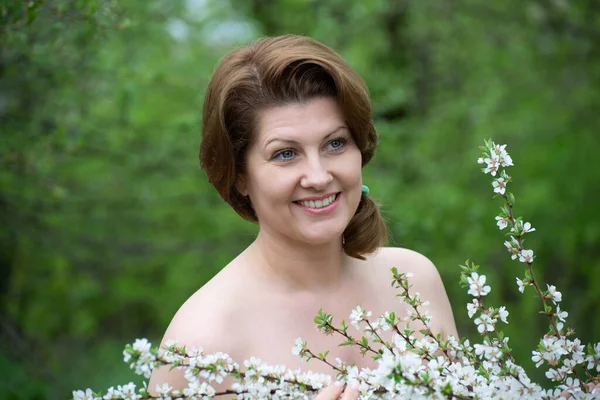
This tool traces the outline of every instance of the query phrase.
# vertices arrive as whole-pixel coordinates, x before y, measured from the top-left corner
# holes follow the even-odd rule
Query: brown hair
[[[249,199],[236,190],[235,183],[244,168],[247,150],[256,127],[259,111],[278,105],[305,102],[317,97],[334,97],[343,111],[349,128],[361,153],[363,166],[369,162],[376,148],[377,134],[373,126],[370,98],[364,81],[338,54],[328,47],[308,37],[290,35],[277,37],[260,39],[229,53],[217,65],[206,92],[203,109],[202,133],[203,137],[200,149],[200,164],[207,174],[210,182],[240,216],[254,222],[258,221]],[[357,210],[344,232],[344,252],[350,256],[364,260],[363,255],[374,251],[385,242],[387,230],[376,203],[363,194]]]

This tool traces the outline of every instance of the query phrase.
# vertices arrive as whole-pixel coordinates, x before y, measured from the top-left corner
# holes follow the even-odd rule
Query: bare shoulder
[[[400,272],[414,274],[414,281],[426,281],[439,279],[441,281],[438,271],[434,264],[425,256],[415,251],[406,248],[390,247],[383,247],[371,255],[368,259],[371,268],[377,272],[378,276],[384,275],[388,282],[391,282],[392,275],[391,268],[396,268]]]
[[[246,303],[251,279],[240,265],[238,258],[224,268],[214,277],[188,299],[178,310],[167,329],[163,340],[176,339],[183,344],[203,347],[206,352],[212,352],[221,351],[231,353],[235,352],[236,341],[234,340],[235,332],[233,328],[243,315],[243,311],[239,306]]]
[[[445,335],[458,336],[451,307],[443,282],[435,265],[425,256],[415,251],[403,248],[387,247],[380,249],[366,260],[382,285],[390,287],[392,278],[391,268],[395,268],[402,273],[412,273],[409,283],[413,294],[418,292],[424,300],[428,300],[430,304],[428,311],[432,318],[434,330],[440,331]]]
[[[230,297],[222,294],[229,291],[224,287],[228,285],[217,276],[196,292],[179,308],[168,327],[162,340],[176,340],[180,343],[189,345],[206,347],[218,346],[226,333],[229,320],[233,318]]]
[[[170,340],[176,340],[179,346],[202,348],[205,353],[223,352],[235,357],[238,351],[239,342],[236,338],[234,327],[236,326],[235,322],[239,317],[235,304],[244,300],[238,298],[244,294],[240,277],[236,276],[235,265],[229,265],[190,297],[178,310],[168,327],[162,339],[161,346]],[[175,388],[181,388],[188,385],[181,371],[171,370],[167,367],[154,369],[148,387],[152,389],[158,384],[167,382]]]

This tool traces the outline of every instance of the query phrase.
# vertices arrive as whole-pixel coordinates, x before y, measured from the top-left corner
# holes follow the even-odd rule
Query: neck
[[[276,237],[264,231],[260,231],[256,239],[249,249],[255,261],[252,268],[256,268],[263,278],[279,286],[285,291],[329,291],[338,289],[341,285],[348,265],[348,257],[343,253],[341,239],[321,245],[313,245],[287,241],[282,241],[280,236]]]

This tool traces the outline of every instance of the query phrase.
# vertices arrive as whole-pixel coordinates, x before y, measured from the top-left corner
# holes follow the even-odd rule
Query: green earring
[[[364,185],[362,185],[362,194],[366,196],[368,196],[369,192],[369,190],[368,186]]]

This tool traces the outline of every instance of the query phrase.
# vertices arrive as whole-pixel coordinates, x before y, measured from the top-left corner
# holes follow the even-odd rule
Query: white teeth
[[[329,197],[322,200],[310,201],[299,201],[300,204],[306,207],[310,208],[314,208],[318,209],[327,206],[332,203],[336,199],[336,195],[333,195]]]

